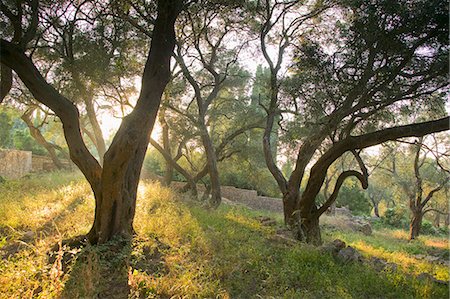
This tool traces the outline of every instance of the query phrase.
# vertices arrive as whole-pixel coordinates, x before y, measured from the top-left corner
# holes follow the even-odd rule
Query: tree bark
[[[410,223],[410,228],[409,239],[412,240],[416,239],[420,234],[421,226],[422,222],[423,214],[421,210],[416,208],[417,209],[412,209],[412,215]]]
[[[379,202],[374,199],[373,196],[369,196],[370,199],[373,206],[374,214],[376,217],[380,218],[379,211]]]
[[[436,228],[439,228],[440,227],[441,217],[440,218],[441,214],[437,212],[435,212],[435,216],[434,221],[433,223]]]
[[[92,101],[92,99],[85,98],[84,101],[86,108],[87,115],[91,124],[93,133],[95,138],[95,145],[99,157],[99,161],[100,165],[103,165],[104,160],[104,156],[106,152],[106,146],[102,131],[96,115],[94,107]]]
[[[322,244],[321,233],[319,222],[319,218],[316,206],[309,212],[309,217],[305,218],[301,218],[299,223],[299,227],[297,227],[297,239],[313,245],[318,246]]]
[[[374,203],[374,215],[378,218],[380,218],[379,211],[378,203]]]
[[[297,196],[299,195],[286,192],[286,193],[283,194],[283,205],[284,223],[291,228],[295,226],[298,221],[299,220],[295,217],[296,215],[296,211],[298,199]]]
[[[162,129],[162,136],[163,146],[164,150],[170,154],[170,156],[172,156],[170,143],[169,128],[167,123],[165,120],[164,116],[164,112],[162,109],[160,112],[160,122]],[[170,186],[171,183],[173,178],[173,167],[170,161],[170,159],[166,159],[164,156],[165,160],[165,169],[163,183],[166,186]]]
[[[2,103],[7,94],[8,94],[12,87],[12,82],[13,80],[12,75],[12,71],[9,67],[4,64],[0,64],[1,79],[0,86],[0,104]]]
[[[202,126],[201,131],[201,139],[205,149],[207,162],[208,173],[210,177],[211,194],[210,203],[211,207],[216,208],[220,205],[221,201],[221,193],[220,186],[219,175],[217,167],[217,159],[214,147],[211,139],[207,131],[206,126]]]

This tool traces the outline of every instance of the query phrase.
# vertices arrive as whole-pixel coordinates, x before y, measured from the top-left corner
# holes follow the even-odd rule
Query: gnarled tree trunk
[[[217,159],[214,147],[211,139],[207,131],[206,126],[202,126],[201,138],[205,149],[207,162],[208,173],[210,178],[211,196],[210,200],[210,204],[213,208],[217,208],[221,202],[221,193],[220,186],[219,175],[217,167]]]
[[[300,222],[300,226],[297,231],[297,238],[301,241],[318,246],[322,244],[321,233],[321,232],[319,224],[319,217],[313,212],[312,212],[311,216],[307,218],[302,218]]]
[[[417,209],[412,209],[412,214],[411,218],[410,225],[409,239],[412,240],[417,238],[420,234],[421,227],[422,223],[423,213],[421,209],[415,208]]]
[[[283,194],[283,205],[284,223],[290,227],[294,227],[295,226],[297,222],[297,218],[295,217],[296,213],[297,201],[298,193],[287,192]]]
[[[440,227],[441,217],[440,218],[441,214],[437,212],[436,211],[434,220],[433,225],[437,228],[439,228]]]

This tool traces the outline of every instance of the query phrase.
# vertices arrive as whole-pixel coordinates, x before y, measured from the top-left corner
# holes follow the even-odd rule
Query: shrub
[[[383,217],[382,218],[382,222],[387,225],[397,228],[402,228],[407,229],[409,224],[409,219],[407,218],[407,214],[405,210],[406,209],[398,208],[391,208],[387,209]]]
[[[353,214],[360,215],[370,215],[371,207],[367,199],[364,194],[361,190],[360,186],[357,185],[356,182],[352,182],[353,184],[349,186],[343,186],[340,190],[335,204],[339,207],[347,206],[351,210]]]

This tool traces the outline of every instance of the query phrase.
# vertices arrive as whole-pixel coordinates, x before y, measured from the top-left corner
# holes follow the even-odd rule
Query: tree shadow
[[[137,270],[151,275],[155,273],[164,274],[169,272],[164,263],[164,251],[170,247],[155,238],[147,238],[140,236],[135,236],[132,241],[120,238],[116,238],[104,244],[90,245],[85,238],[80,237],[63,241],[58,245],[59,250],[52,253],[49,263],[59,265],[61,269],[68,277],[60,297],[69,299],[76,298],[95,298],[116,299],[129,298],[131,293],[130,287],[132,271]],[[141,298],[140,294],[134,294],[134,298]]]
[[[56,215],[33,231],[24,227],[20,227],[15,229],[4,227],[0,228],[0,236],[6,236],[8,243],[0,249],[1,258],[6,259],[10,258],[24,250],[30,248],[30,244],[32,244],[43,236],[47,236],[55,233],[59,233],[56,225],[63,222],[70,214],[74,212],[79,205],[83,204],[84,201],[82,197],[78,197],[73,200]],[[13,234],[20,235],[18,238],[11,238]],[[75,237],[76,239],[80,237]]]
[[[277,229],[265,229],[253,223],[224,215],[217,215],[227,219],[218,225],[213,225],[209,217],[204,217],[195,213],[191,213],[201,228],[205,238],[211,243],[214,250],[209,253],[211,257],[207,265],[212,269],[223,268],[218,271],[221,286],[228,292],[231,297],[278,296],[284,297],[287,293],[294,297],[306,294],[322,297],[324,289],[328,289],[327,296],[339,295],[337,290],[357,299],[371,293],[375,297],[384,296],[383,289],[391,293],[386,297],[394,297],[400,294],[399,287],[403,288],[406,294],[415,294],[414,286],[409,282],[410,277],[404,273],[379,272],[375,270],[366,263],[358,262],[344,264],[322,250],[306,244],[288,244],[278,239],[273,237]],[[333,281],[333,289],[329,289],[329,281]],[[373,286],[378,284],[380,288]],[[401,280],[398,275],[402,276]]]
[[[129,290],[128,280],[131,250],[131,245],[129,240],[117,238],[107,243],[93,246],[89,244],[83,239],[80,243],[80,238],[63,241],[59,245],[59,250],[50,256],[49,263],[55,265],[55,262],[59,267],[68,277],[61,294],[60,298],[128,298]]]

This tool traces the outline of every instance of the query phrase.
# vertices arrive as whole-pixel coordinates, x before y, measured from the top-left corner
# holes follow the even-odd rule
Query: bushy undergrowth
[[[93,199],[88,186],[78,175],[60,173],[8,183],[0,187],[0,222],[1,232],[0,298],[94,298],[101,296],[108,298],[119,298],[128,292],[130,298],[361,298],[446,298],[449,288],[413,278],[418,269],[408,265],[395,272],[377,272],[364,264],[343,264],[316,248],[303,244],[289,245],[276,238],[276,227],[263,226],[256,218],[260,213],[242,208],[223,205],[217,210],[207,210],[187,197],[155,183],[145,182],[140,185],[135,227],[137,234],[131,245],[119,239],[101,246],[73,246],[61,241],[87,232],[92,221]],[[369,237],[347,232],[329,231],[324,233],[326,240],[338,237],[360,249],[364,254],[378,256],[402,262],[396,255],[411,259],[413,254],[423,253],[440,246],[449,246],[444,239],[420,238],[418,245],[406,245],[396,231],[385,229]],[[448,280],[448,272],[434,273],[437,269],[430,265],[423,269]]]

